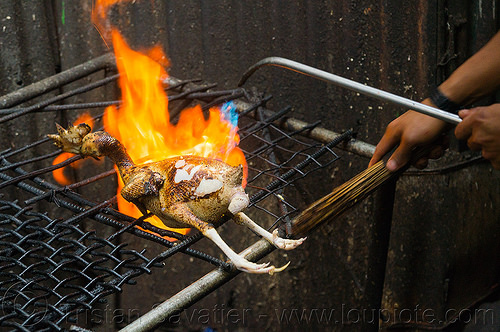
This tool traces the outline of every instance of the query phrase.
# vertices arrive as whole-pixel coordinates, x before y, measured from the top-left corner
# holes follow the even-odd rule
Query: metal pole
[[[0,108],[8,108],[29,100],[50,91],[100,70],[106,68],[115,66],[115,58],[112,53],[108,53],[96,58],[95,58],[77,66],[71,68],[47,78],[31,84],[25,87],[7,94],[0,98]]]
[[[192,305],[236,276],[241,272],[237,270],[227,272],[220,269],[215,269],[179,292],[158,306],[137,319],[125,327],[119,332],[143,332],[152,330],[173,315],[177,314],[182,310]],[[248,248],[249,254],[244,257],[251,261],[257,261],[271,252],[276,248],[265,239],[261,239]]]
[[[339,144],[337,148],[365,157],[370,158],[372,157],[375,150],[375,146],[366,142],[359,140],[353,138],[343,144]],[[340,134],[321,127],[316,127],[303,135],[314,139],[325,144],[330,142],[337,137],[341,135]],[[280,124],[283,128],[290,130],[299,130],[305,128],[309,126],[309,124],[300,120],[293,118],[287,118],[284,122]]]
[[[291,60],[279,57],[268,57],[258,62],[248,69],[243,75],[237,86],[242,86],[251,75],[258,69],[267,65],[271,65],[287,69],[293,70],[302,74],[308,75],[343,87],[375,98],[380,100],[389,101],[394,103],[444,121],[456,125],[461,122],[461,118],[457,115],[417,102],[411,100],[394,94],[353,81],[301,63]]]

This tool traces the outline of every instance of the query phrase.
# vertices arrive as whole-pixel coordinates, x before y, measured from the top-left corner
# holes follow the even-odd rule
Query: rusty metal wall
[[[398,181],[382,303],[383,309],[379,310],[382,281],[374,271],[382,268],[386,258],[375,255],[390,227],[378,223],[385,218],[381,209],[392,190],[380,191],[341,218],[311,235],[303,247],[287,254],[275,252],[270,260],[292,260],[292,265],[283,273],[273,276],[241,275],[159,329],[172,331],[201,330],[208,325],[222,331],[287,330],[292,331],[375,331],[380,317],[385,326],[414,319],[403,328],[439,323],[450,310],[458,310],[484,296],[499,279],[499,173],[483,162],[458,171],[404,176]],[[171,61],[170,74],[179,78],[199,78],[218,83],[221,88],[235,86],[242,74],[250,65],[267,56],[283,56],[416,100],[423,99],[434,84],[438,83],[498,30],[498,1],[368,1],[183,1],[135,0],[113,10],[111,17],[122,29],[132,46],[144,48],[161,42]],[[90,21],[91,0],[0,1],[0,96],[109,51]],[[353,127],[361,140],[376,144],[389,121],[406,110],[293,73],[274,68],[264,68],[245,85],[273,95],[269,108],[294,107],[293,116],[311,122],[321,119],[324,127],[337,131]],[[162,271],[146,277],[97,312],[92,328],[113,330],[144,313],[213,267],[184,261],[184,257],[174,257]],[[0,128],[1,149],[9,147],[11,135],[24,135],[26,143],[53,131],[53,122],[73,118],[71,114],[38,115],[28,121],[21,119],[11,126]],[[304,192],[303,199],[309,202],[347,180],[367,166],[367,159],[345,154],[340,164],[331,171],[331,181],[319,180],[317,193]],[[232,226],[224,235],[234,247],[245,248],[255,237],[233,233]],[[468,152],[454,152],[430,167],[439,168],[466,157]],[[416,315],[404,316],[426,309],[435,315],[435,322],[419,321]],[[115,91],[99,91],[87,94],[88,99],[113,98]],[[217,253],[209,243],[203,241],[197,245]],[[148,246],[137,239],[126,239],[138,245]]]

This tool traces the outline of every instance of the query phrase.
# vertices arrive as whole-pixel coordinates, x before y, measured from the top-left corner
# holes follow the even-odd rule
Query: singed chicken
[[[57,124],[58,135],[47,135],[64,151],[94,157],[108,156],[117,166],[124,185],[121,194],[126,200],[132,202],[145,214],[149,211],[158,217],[166,226],[177,228],[194,227],[211,240],[222,250],[239,270],[254,273],[271,273],[278,272],[285,268],[276,268],[268,263],[258,264],[249,261],[232,250],[222,239],[210,223],[218,220],[229,211],[236,223],[245,225],[281,249],[290,250],[302,244],[305,238],[295,240],[279,238],[276,229],[272,234],[259,226],[241,211],[247,207],[249,199],[242,186],[243,166],[233,167],[219,160],[193,156],[181,156],[170,158],[157,162],[135,165],[121,143],[106,132],[102,131],[91,133],[91,128],[85,123],[65,129]]]

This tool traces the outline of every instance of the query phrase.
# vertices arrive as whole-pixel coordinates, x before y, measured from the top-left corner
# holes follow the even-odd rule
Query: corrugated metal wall
[[[284,56],[415,100],[424,99],[431,86],[439,82],[498,30],[498,1],[297,1],[164,1],[142,0],[113,9],[112,18],[121,27],[130,43],[139,49],[161,42],[171,60],[171,75],[180,78],[198,78],[219,83],[219,87],[235,87],[242,74],[250,65],[267,56]],[[484,295],[499,278],[499,173],[483,162],[462,170],[402,177],[398,183],[383,297],[383,313],[405,314],[381,317],[385,324],[418,319],[413,313],[430,309],[437,320],[423,323],[436,324],[451,310],[458,310]],[[376,329],[380,291],[372,271],[381,260],[372,254],[381,236],[376,220],[385,197],[383,191],[374,195],[332,225],[325,226],[311,235],[303,247],[285,257],[275,252],[273,260],[292,260],[292,266],[285,272],[272,277],[243,275],[209,296],[162,329],[184,331],[211,326],[223,331],[287,330],[291,331],[362,330]],[[91,0],[25,1],[4,0],[0,2],[0,96],[109,51],[90,21]],[[287,105],[294,106],[293,116],[311,122],[321,119],[324,127],[337,131],[353,127],[361,140],[376,144],[389,121],[406,110],[303,76],[273,68],[260,69],[246,85],[275,96],[268,107],[279,109]],[[182,261],[186,257],[174,257],[166,268],[142,279],[104,307],[94,322],[94,328],[113,330],[147,311],[212,268]],[[9,147],[11,135],[23,136],[26,143],[53,131],[53,123],[74,116],[38,114],[27,121],[23,118],[0,130],[2,149]],[[318,192],[323,194],[365,168],[368,161],[360,157],[345,155],[342,162],[333,170],[331,182],[318,184]],[[77,98],[88,100],[111,99],[115,91],[98,90]],[[430,167],[443,167],[466,155],[454,151],[444,160]],[[228,233],[229,242],[242,248],[252,240]],[[230,319],[217,309],[236,309],[237,319]],[[310,201],[319,193],[304,193],[304,199]],[[107,73],[100,72],[85,80],[92,80]]]

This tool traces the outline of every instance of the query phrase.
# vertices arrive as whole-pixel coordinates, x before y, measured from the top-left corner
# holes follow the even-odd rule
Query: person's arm
[[[500,31],[480,50],[455,70],[451,76],[439,86],[439,90],[450,100],[456,104],[467,105],[496,90],[500,85]],[[409,161],[413,151],[416,147],[431,144],[440,138],[448,125],[442,121],[410,110],[389,124],[384,135],[378,144],[369,165],[373,165],[396,146],[398,146],[387,162],[386,166],[389,170],[394,171],[405,165]],[[425,167],[429,158],[436,158],[442,155],[443,148],[437,143],[430,155],[418,161],[415,166]],[[430,100],[426,99],[423,103],[434,106]]]

